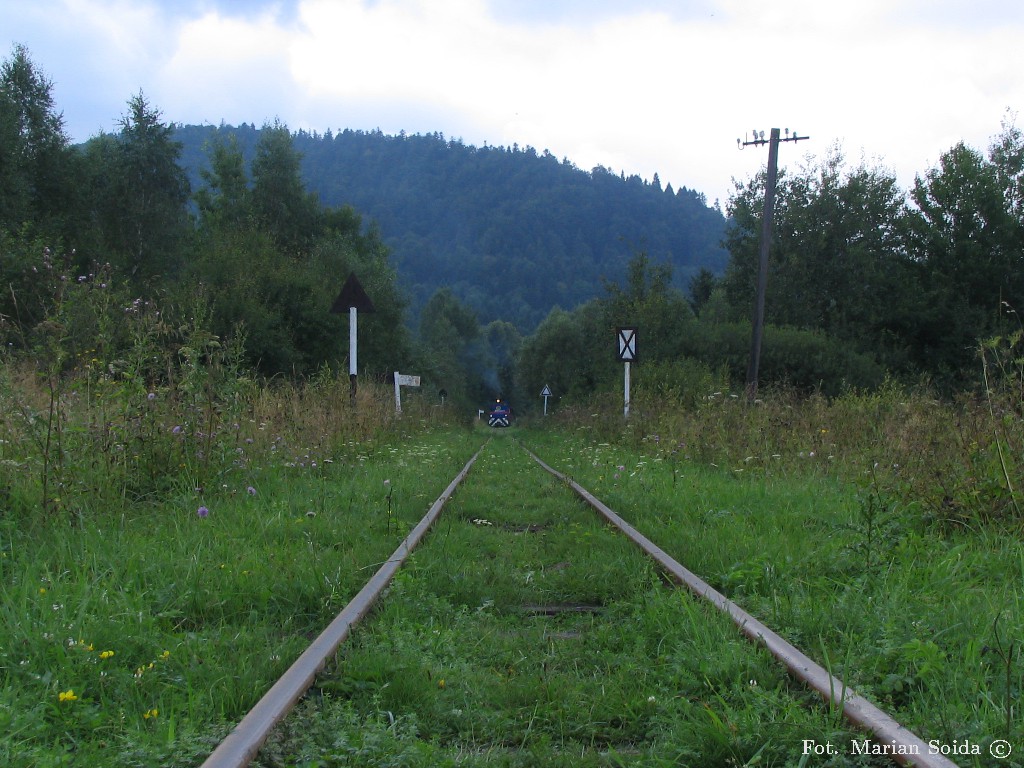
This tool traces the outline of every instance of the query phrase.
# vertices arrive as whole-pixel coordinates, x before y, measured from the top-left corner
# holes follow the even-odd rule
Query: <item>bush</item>
[[[772,326],[766,326],[763,337],[758,379],[764,383],[786,384],[804,392],[816,391],[826,395],[835,395],[852,388],[874,388],[885,380],[885,371],[873,358],[855,351],[844,343],[819,332]],[[693,333],[683,340],[683,354],[697,359],[714,368],[725,366],[735,381],[745,381],[750,355],[752,331],[749,323],[702,324],[693,325]]]

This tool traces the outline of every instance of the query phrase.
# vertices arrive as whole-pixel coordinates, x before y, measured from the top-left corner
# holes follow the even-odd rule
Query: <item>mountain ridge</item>
[[[690,278],[703,268],[720,275],[729,258],[721,243],[726,223],[722,212],[708,206],[702,194],[684,187],[677,190],[633,176],[617,175],[599,165],[589,172],[531,147],[475,147],[439,134],[389,134],[349,130],[321,134],[299,131],[292,134],[306,188],[329,207],[352,206],[367,222],[378,227],[415,316],[436,289],[447,287],[485,323],[500,318],[529,333],[556,305],[568,310],[602,294],[605,281],[622,281],[628,261],[640,250],[654,263],[670,262],[677,287],[687,290]],[[239,126],[175,126],[174,139],[182,144],[181,162],[196,189],[202,186],[200,170],[207,167],[207,147],[233,134],[248,166],[254,157],[261,129],[246,123]]]

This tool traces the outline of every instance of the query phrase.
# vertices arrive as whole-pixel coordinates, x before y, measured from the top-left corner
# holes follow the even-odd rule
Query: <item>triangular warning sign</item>
[[[354,273],[350,273],[348,278],[331,308],[331,313],[345,313],[354,307],[358,312],[371,313],[375,311],[374,305],[359,282]]]

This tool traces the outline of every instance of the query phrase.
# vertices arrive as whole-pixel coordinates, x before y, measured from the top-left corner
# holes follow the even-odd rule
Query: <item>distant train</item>
[[[502,428],[510,426],[512,416],[510,406],[501,398],[497,398],[494,404],[489,411],[488,420],[489,426],[496,428]]]

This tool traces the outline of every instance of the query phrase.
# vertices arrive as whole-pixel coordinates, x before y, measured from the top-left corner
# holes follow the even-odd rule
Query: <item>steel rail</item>
[[[900,764],[922,768],[957,768],[956,764],[942,754],[932,754],[929,744],[866,699],[852,691],[841,679],[831,674],[798,649],[709,585],[670,556],[574,480],[548,465],[525,446],[520,446],[545,470],[570,486],[578,496],[635,543],[677,581],[730,616],[744,635],[753,642],[763,644],[769,652],[785,666],[792,675],[816,691],[829,705],[839,708],[848,721],[872,734],[883,747],[891,748],[893,753],[887,755]],[[897,754],[904,751],[917,754]]]
[[[485,447],[486,442],[472,457],[391,556],[328,626],[298,658],[207,758],[201,768],[242,768],[252,761],[272,730],[290,711],[311,686],[328,661],[348,635],[352,626],[364,617],[412,551],[419,543],[439,515],[445,504],[465,477]]]

